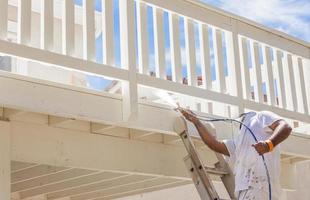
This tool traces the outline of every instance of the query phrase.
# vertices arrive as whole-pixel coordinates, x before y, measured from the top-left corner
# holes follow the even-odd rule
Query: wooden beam
[[[91,193],[96,193],[96,192],[101,190],[105,190],[118,187],[122,185],[132,184],[133,183],[142,181],[154,178],[154,176],[138,175],[123,175],[125,176],[121,176],[98,182],[96,182],[78,187],[74,188],[69,188],[66,190],[55,192],[48,194],[49,199],[54,200],[52,199],[57,199],[61,197],[70,196],[83,196],[87,195]]]
[[[124,176],[122,173],[102,172],[98,172],[100,173],[93,173],[89,175],[82,176],[71,179],[65,180],[63,181],[41,186],[34,188],[26,190],[20,192],[20,197],[25,198],[35,196],[37,195],[48,194],[47,196],[50,197],[49,194],[51,195],[56,193],[59,194],[69,193],[73,190],[78,193],[79,189],[87,188],[101,184],[105,185],[106,183],[110,181],[119,179]],[[54,198],[50,198],[48,199],[52,199]]]
[[[10,199],[11,193],[11,185],[10,187],[11,179],[10,167],[11,157],[11,142],[10,129],[10,125],[8,122],[4,122],[0,121],[0,172],[1,170],[0,177],[0,199]]]
[[[64,128],[68,128],[74,130],[86,131],[90,131],[90,122],[78,120],[71,118],[60,117],[54,116],[49,115],[48,118],[48,125],[50,126]]]
[[[11,179],[11,183],[15,183],[27,180],[28,179],[34,178],[39,176],[43,176],[49,174],[54,173],[68,169],[64,167],[57,167],[46,165],[35,165],[33,166],[28,168],[13,172],[12,175]]]
[[[57,183],[66,181],[84,176],[89,175],[98,171],[93,170],[90,170],[74,168],[68,168],[68,169],[54,173],[45,175],[40,177],[34,177],[30,179],[16,183],[13,183],[11,187],[12,187],[12,192],[22,191],[31,189],[43,186]]]

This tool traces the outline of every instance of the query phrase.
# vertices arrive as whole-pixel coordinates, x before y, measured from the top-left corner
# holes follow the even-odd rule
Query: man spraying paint
[[[241,120],[244,125],[240,127],[240,134],[236,137],[232,139],[220,141],[215,138],[201,121],[197,115],[191,111],[179,107],[178,110],[182,113],[185,118],[194,124],[205,144],[212,150],[225,155],[230,165],[233,166],[233,170],[235,177],[235,195],[238,200],[268,200],[270,199],[275,200],[279,199],[281,190],[280,185],[280,153],[279,144],[285,140],[290,134],[292,129],[288,123],[274,113],[268,111],[254,112],[250,112],[242,115]]]

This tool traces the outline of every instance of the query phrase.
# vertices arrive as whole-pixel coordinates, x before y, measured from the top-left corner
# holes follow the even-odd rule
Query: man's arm
[[[286,139],[287,139],[291,132],[292,132],[292,128],[291,127],[288,123],[283,120],[277,120],[268,127],[272,130],[273,130],[273,132],[269,139],[272,143],[274,147],[276,146],[282,142]],[[261,155],[270,151],[269,147],[270,146],[266,145],[266,141],[261,141],[256,144],[252,145],[260,155]]]
[[[193,123],[197,129],[204,143],[212,150],[225,155],[229,156],[229,152],[226,146],[222,141],[218,141],[207,129],[204,125],[191,111],[182,109],[179,109],[185,118]]]
[[[229,152],[226,146],[223,141],[218,141],[215,137],[215,136],[208,132],[207,128],[203,125],[199,119],[198,119],[194,124],[198,131],[204,143],[212,150],[225,155],[230,156]]]

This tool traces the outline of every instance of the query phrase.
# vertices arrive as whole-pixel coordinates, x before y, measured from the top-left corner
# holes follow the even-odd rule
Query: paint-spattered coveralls
[[[256,143],[250,132],[243,126],[241,127],[240,134],[229,140],[223,140],[230,154],[230,155],[227,159],[231,167],[232,166],[235,177],[235,194],[238,200],[254,200],[252,199],[261,200],[269,200],[269,192],[266,171],[261,157],[251,145]],[[255,135],[258,141],[264,141],[268,139],[274,131],[268,127],[273,123],[281,118],[273,113],[268,111],[262,111],[260,112],[251,112],[245,115],[243,123],[251,129]],[[271,180],[272,200],[275,200],[279,198],[281,192],[280,183],[280,147],[278,145],[270,152],[264,154]]]

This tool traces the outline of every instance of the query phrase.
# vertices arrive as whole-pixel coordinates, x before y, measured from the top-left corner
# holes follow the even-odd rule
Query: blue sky
[[[241,16],[245,17],[269,27],[279,30],[303,40],[310,42],[310,0],[254,0],[250,1],[246,0],[200,0],[205,3],[211,5]],[[149,46],[149,67],[150,71],[154,71],[155,62],[154,59],[154,41],[152,8],[148,6],[147,16],[148,20]],[[120,67],[119,21],[118,0],[114,0],[114,19],[115,21],[114,32],[115,56],[116,54],[115,65]],[[165,43],[166,53],[166,68],[167,74],[171,74],[170,49],[168,19],[168,15],[165,11],[164,16]],[[184,21],[181,17],[179,21],[182,67],[183,76],[186,76],[185,44],[184,35]],[[110,81],[94,76],[90,76],[88,80],[90,87],[97,90],[102,90]],[[102,63],[102,39],[100,35],[97,39],[96,46],[97,62]],[[211,31],[209,31],[210,37],[210,50],[212,75],[213,80],[216,76],[215,71],[213,51],[213,46],[211,38]],[[195,36],[196,54],[199,55],[198,29],[197,25],[195,25]],[[225,42],[223,42],[224,64],[225,73],[226,75],[228,70],[226,55]],[[196,56],[197,68],[197,75],[201,74],[199,56]],[[96,0],[95,3],[96,10],[101,11],[101,0]],[[76,0],[76,4],[82,5],[82,0]]]

